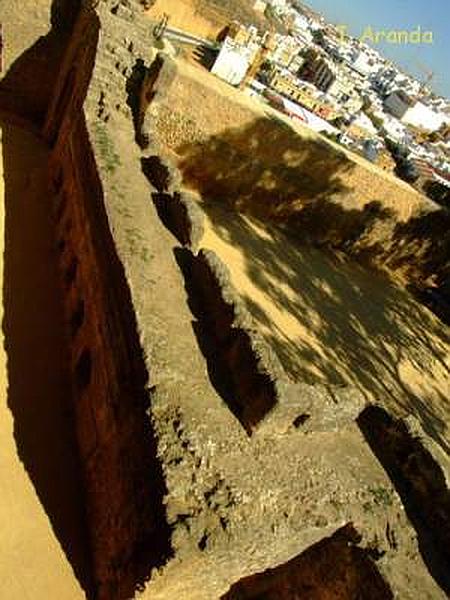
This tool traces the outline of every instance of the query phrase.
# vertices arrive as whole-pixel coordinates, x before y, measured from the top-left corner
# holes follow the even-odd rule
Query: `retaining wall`
[[[256,215],[261,218],[289,225],[298,239],[344,251],[354,257],[402,274],[412,281],[419,282],[431,278],[442,280],[449,271],[450,243],[450,212],[418,193],[405,183],[314,133],[299,126],[295,128],[273,111],[246,99],[230,86],[206,73],[202,77],[187,63],[175,62],[167,56],[159,55],[157,74],[147,80],[146,95],[149,102],[143,106],[145,129],[156,148],[164,147],[171,150],[183,175],[184,184],[209,201],[225,203],[231,209]]]

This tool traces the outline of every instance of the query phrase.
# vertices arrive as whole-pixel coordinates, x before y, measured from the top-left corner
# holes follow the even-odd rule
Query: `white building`
[[[443,123],[447,122],[447,117],[442,113],[438,113],[434,111],[428,106],[414,99],[401,90],[397,90],[388,95],[384,103],[386,109],[405,124],[410,125],[429,131],[434,131],[440,128]]]
[[[334,99],[348,114],[356,114],[362,107],[363,101],[355,86],[355,76],[343,67],[335,65],[335,72],[336,78],[327,90],[327,95]]]
[[[448,120],[444,114],[435,112],[429,107],[418,101],[413,107],[406,111],[406,112],[402,119],[404,123],[418,127],[430,131],[437,131],[442,125],[448,121]]]
[[[363,113],[359,113],[353,121],[352,125],[365,132],[368,137],[374,138],[378,136],[378,132],[372,122],[370,118]]]
[[[286,0],[270,0],[270,4],[272,8],[277,14],[281,14],[287,11],[288,5]]]
[[[310,23],[308,19],[303,15],[302,15],[297,12],[294,13],[293,25],[292,29],[296,32],[301,32],[310,34]],[[312,40],[312,35],[311,38]]]
[[[297,41],[294,37],[277,34],[275,36],[275,47],[268,55],[268,59],[273,62],[282,67],[289,67],[292,61],[298,54],[300,49]]]
[[[409,133],[406,127],[403,123],[393,116],[382,111],[377,111],[373,113],[375,117],[379,118],[382,124],[381,126],[386,136],[392,140],[398,143],[404,144],[408,142],[409,137]]]
[[[244,78],[251,63],[252,58],[255,52],[250,48],[238,44],[230,38],[226,38],[223,44],[212,68],[211,73],[226,81],[232,85],[237,86],[241,83]]]
[[[363,75],[369,75],[377,71],[380,67],[380,63],[375,60],[373,56],[365,52],[360,51],[355,56],[352,64],[353,68]]]

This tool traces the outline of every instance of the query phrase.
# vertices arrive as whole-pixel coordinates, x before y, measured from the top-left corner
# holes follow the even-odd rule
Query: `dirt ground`
[[[197,12],[194,0],[164,0],[164,2],[158,0],[148,13],[151,19],[158,20],[165,13],[169,15],[169,26],[183,30],[204,38],[216,39],[218,33],[226,26],[227,22],[219,17],[216,22],[207,19]]]
[[[82,511],[78,502],[80,491],[67,417],[70,384],[66,370],[61,367],[61,340],[59,326],[62,317],[55,295],[56,283],[48,214],[42,201],[44,181],[37,170],[46,159],[45,151],[33,136],[5,123],[0,123],[1,146],[0,151],[0,227],[1,261],[0,268],[3,284],[2,321],[0,363],[0,525],[2,540],[0,555],[0,598],[15,600],[54,598],[72,600],[85,597],[74,573],[86,570]],[[72,567],[66,557],[71,556]]]
[[[301,246],[278,229],[269,227],[251,218],[227,211],[216,204],[204,202],[203,206],[208,216],[206,232],[201,245],[215,251],[230,269],[234,284],[244,299],[259,329],[276,351],[287,373],[293,380],[357,386],[370,401],[381,402],[397,414],[414,413],[426,429],[446,450],[450,452],[450,432],[448,428],[448,400],[450,393],[450,330],[427,309],[416,303],[409,294],[383,275],[369,271],[336,255],[331,256],[311,247]]]
[[[205,200],[203,206],[208,216],[208,227],[202,245],[214,249],[230,268],[235,284],[245,299],[262,332],[275,348],[288,373],[293,379],[357,385],[369,400],[382,402],[398,414],[415,413],[429,433],[450,452],[450,433],[447,426],[450,389],[450,332],[431,312],[417,303],[407,292],[386,277],[345,261],[343,257],[331,256],[291,241],[281,232]],[[226,109],[233,107],[235,118],[250,119],[273,113],[271,109],[196,67],[183,64],[183,74],[188,74],[192,85],[184,82],[186,98],[181,100],[184,109],[199,90],[206,90],[196,118],[208,128],[207,134],[213,142],[216,136],[226,137],[222,130],[230,117]],[[238,195],[250,189],[250,185],[244,188],[245,166],[230,162],[216,151],[213,161],[214,144],[206,144],[200,140],[194,149],[174,148],[181,170],[187,165],[200,173],[199,180],[184,178],[184,184],[205,198],[231,198],[227,194],[230,190]],[[430,202],[403,182],[360,157],[339,148],[356,167],[341,175],[347,187],[382,198],[383,207],[394,212],[398,220],[405,221],[422,206]],[[289,123],[296,135],[311,142],[324,139],[318,134],[278,114],[277,118]],[[251,155],[252,137],[248,135],[228,133],[232,147]],[[223,110],[214,112],[209,106],[225,99]],[[202,188],[202,176],[208,183],[212,182],[214,193]],[[274,144],[278,156],[284,147]]]

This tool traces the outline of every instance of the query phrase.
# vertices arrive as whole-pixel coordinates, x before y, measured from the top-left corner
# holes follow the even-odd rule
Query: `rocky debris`
[[[319,384],[312,385],[304,383],[284,383],[284,393],[279,395],[280,401],[261,423],[257,426],[256,433],[263,436],[284,435],[297,431],[307,435],[313,432],[337,432],[346,427],[353,425],[368,403],[360,391],[350,386],[327,386]]]
[[[450,461],[439,446],[424,433],[417,419],[411,416],[406,419],[393,418],[383,407],[371,405],[364,410],[358,419],[358,423],[373,451],[389,475],[401,497],[408,515],[416,529],[420,541],[426,548],[430,568],[446,591],[450,593],[450,580],[448,568],[450,561]]]
[[[162,152],[146,156],[141,159],[142,169],[147,178],[151,184],[160,193],[166,192],[172,194],[181,188],[181,175],[174,163],[169,157]]]
[[[351,524],[347,524],[332,535],[314,544],[298,556],[283,564],[263,572],[249,576],[234,584],[220,600],[250,600],[254,598],[263,598],[267,600],[335,600],[353,600],[358,597],[367,600],[393,600],[394,594],[380,573],[371,557],[372,552],[358,546],[362,538]]]
[[[120,2],[113,5],[110,10],[112,14],[120,18],[130,22],[134,21],[135,16],[133,10],[124,2]]]
[[[249,434],[264,417],[279,401],[283,387],[278,381],[285,376],[277,355],[264,341],[252,325],[252,319],[235,289],[231,284],[229,271],[215,253],[209,250],[200,250],[199,254],[191,259],[190,276],[198,317],[204,328],[212,338],[214,349],[214,360],[220,363],[223,375],[228,381],[232,389],[233,403],[233,411]]]
[[[211,463],[194,442],[187,431],[184,415],[179,407],[171,407],[166,398],[161,397],[162,391],[155,389],[153,402],[158,419],[158,426],[160,431],[159,444],[159,451],[166,465],[169,484],[176,488],[176,496],[167,501],[167,519],[173,530],[172,543],[175,549],[183,555],[192,551],[209,551],[216,541],[227,529],[230,512],[238,504],[238,499],[223,474],[214,469]]]

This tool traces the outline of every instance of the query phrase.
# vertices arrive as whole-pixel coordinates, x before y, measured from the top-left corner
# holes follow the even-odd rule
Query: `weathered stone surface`
[[[431,567],[444,589],[449,589],[450,583],[448,568],[450,561],[450,523],[448,517],[450,513],[450,459],[436,443],[425,435],[417,419],[411,416],[404,420],[392,418],[381,406],[369,406],[359,417],[358,422],[371,447],[389,474],[404,502],[407,511],[411,519],[416,525],[421,543],[426,546]]]
[[[258,435],[283,435],[291,432],[295,429],[306,434],[313,432],[338,431],[353,424],[368,403],[358,390],[345,386],[332,386],[284,383],[279,383],[285,387],[283,394],[279,395],[280,401],[266,418],[258,426],[257,431]]]
[[[389,600],[394,598],[391,590],[369,558],[370,553],[357,547],[360,537],[352,526],[346,526],[327,538],[313,545],[301,555],[274,569],[269,569],[265,572],[250,576],[233,585],[229,592],[223,596],[221,600],[244,600],[262,596],[268,600],[284,600],[313,599],[317,600],[350,599],[361,595],[368,600]]]
[[[233,410],[249,434],[260,420],[271,410],[278,400],[279,387],[276,380],[278,375],[282,375],[282,369],[277,359],[251,326],[251,319],[229,279],[229,274],[225,266],[213,252],[201,250],[197,257],[192,256],[190,275],[200,321],[212,339],[214,359],[221,364],[222,375],[228,382],[231,388],[230,394],[234,397]]]
[[[141,90],[140,100],[139,117],[137,128],[137,136],[138,142],[142,147],[146,148],[151,140],[154,145],[156,143],[153,135],[154,129],[154,122],[153,111],[157,111],[159,102],[164,98],[167,91],[170,87],[177,74],[177,66],[170,56],[160,51],[146,73]],[[152,111],[148,111],[148,106],[152,103]]]
[[[204,233],[204,216],[202,211],[197,202],[192,195],[186,192],[175,192],[173,196],[173,200],[171,204],[171,208],[172,216],[175,227],[186,241],[185,245],[189,246],[194,252],[198,249]]]
[[[163,226],[149,196],[156,193],[168,200],[168,218],[181,244],[194,247],[201,243],[201,215],[194,202],[181,188],[164,155],[152,175],[157,192],[142,172],[142,154],[134,140],[151,145],[151,156],[157,156],[161,123],[157,117],[177,88],[178,66],[162,56],[156,74],[146,71],[155,52],[148,48],[151,25],[139,15],[136,3],[100,2],[94,11],[88,8],[80,13],[60,68],[51,103],[39,100],[35,123],[42,127],[42,105],[47,109],[43,133],[53,148],[48,168],[54,206],[55,239],[61,269],[62,295],[66,308],[76,424],[97,598],[119,600],[131,597],[139,588],[142,597],[157,600],[216,600],[237,584],[248,595],[242,579],[299,559],[305,578],[314,583],[321,599],[340,592],[348,599],[361,592],[363,575],[376,597],[427,598],[445,598],[445,586],[426,567],[412,527],[404,513],[402,501],[386,471],[379,464],[353,420],[363,404],[354,390],[295,385],[286,378],[277,356],[261,338],[221,262],[211,253],[180,248]],[[142,105],[130,101],[136,86],[126,87],[139,60],[145,75]],[[302,582],[281,566],[275,575],[275,594],[288,585],[300,594]],[[447,542],[446,495],[438,510],[430,512],[430,527],[440,527]],[[337,553],[342,560],[336,565],[336,577],[327,588],[320,573]],[[335,533],[351,521],[362,536],[358,546],[352,536]],[[414,493],[433,488],[434,478],[420,477]],[[197,125],[185,118],[187,132]]]

